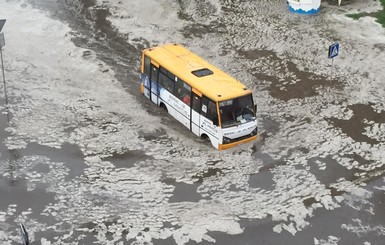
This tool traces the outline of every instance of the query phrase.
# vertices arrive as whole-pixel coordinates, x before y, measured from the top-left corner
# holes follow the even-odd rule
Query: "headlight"
[[[251,133],[251,135],[254,135],[252,136],[257,135],[258,131],[258,127],[256,127]]]
[[[223,137],[223,144],[226,144],[231,143],[231,139],[226,137]]]

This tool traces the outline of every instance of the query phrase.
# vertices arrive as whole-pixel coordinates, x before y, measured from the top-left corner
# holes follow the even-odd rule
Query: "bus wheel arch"
[[[201,138],[204,142],[212,144],[211,138],[205,133],[202,133],[201,136]]]
[[[167,106],[162,102],[161,102],[159,106],[166,112],[168,112]]]
[[[201,133],[201,138],[208,141],[210,140],[209,136],[207,134],[203,133],[202,135]]]
[[[201,138],[205,143],[209,143],[210,144],[216,148],[218,147],[217,142],[214,140],[216,139],[214,139],[207,134],[206,133],[202,133],[200,137],[201,137]]]

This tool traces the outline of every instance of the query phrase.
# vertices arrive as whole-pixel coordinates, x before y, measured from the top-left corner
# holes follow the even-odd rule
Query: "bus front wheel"
[[[160,106],[166,113],[168,112],[167,108],[165,104],[161,103]]]
[[[201,138],[204,142],[210,142],[210,138],[207,136],[209,135],[203,134],[202,133]]]

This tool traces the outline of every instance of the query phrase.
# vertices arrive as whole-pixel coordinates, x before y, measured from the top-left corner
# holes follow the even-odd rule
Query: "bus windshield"
[[[252,94],[245,96],[233,99],[220,102],[219,105],[222,128],[225,128],[238,125],[250,121],[255,120],[255,114],[253,106]]]

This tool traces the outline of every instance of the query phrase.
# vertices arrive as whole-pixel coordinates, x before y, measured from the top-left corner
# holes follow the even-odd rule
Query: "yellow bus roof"
[[[222,101],[246,95],[252,93],[244,85],[229,75],[209,63],[179,44],[168,44],[162,46],[146,49],[143,51],[145,55],[149,57],[154,61],[194,88],[198,90],[209,98],[215,101]],[[191,72],[205,68],[211,70],[214,74],[198,77]]]

